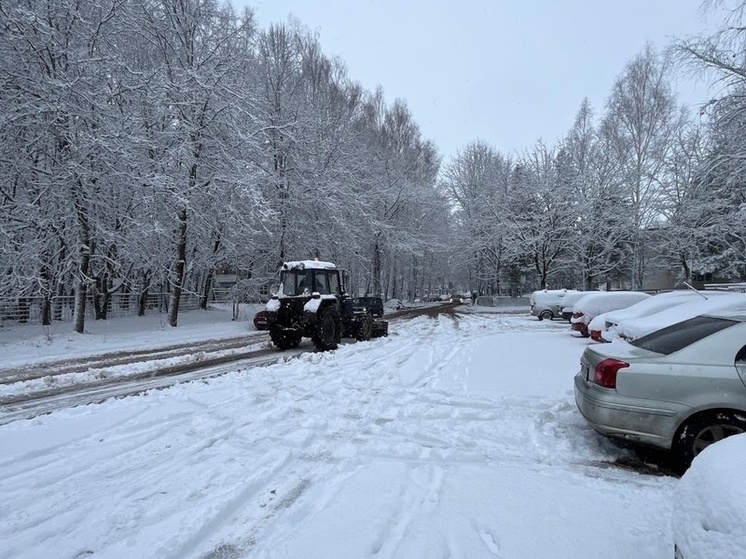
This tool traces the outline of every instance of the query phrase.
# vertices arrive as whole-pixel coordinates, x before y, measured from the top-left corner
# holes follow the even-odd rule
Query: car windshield
[[[704,316],[698,316],[672,325],[649,334],[631,342],[631,345],[661,354],[668,355],[675,352],[719,331],[734,325],[739,322],[727,319]]]

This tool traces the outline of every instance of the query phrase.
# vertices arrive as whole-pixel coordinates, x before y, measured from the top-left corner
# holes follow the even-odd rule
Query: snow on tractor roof
[[[284,263],[281,270],[292,270],[315,269],[336,269],[336,265],[332,263],[323,261],[313,260],[305,260],[301,261],[289,261]]]

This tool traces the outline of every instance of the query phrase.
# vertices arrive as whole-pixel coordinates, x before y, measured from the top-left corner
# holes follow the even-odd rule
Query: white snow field
[[[610,464],[624,452],[590,430],[576,409],[572,389],[581,351],[589,342],[571,335],[568,326],[521,315],[488,314],[486,308],[467,308],[459,317],[424,318],[392,323],[389,337],[345,345],[329,353],[311,352],[269,367],[249,369],[129,397],[0,425],[0,559],[92,558],[225,559],[255,558],[344,559],[364,558],[667,559],[672,558],[671,499],[678,480],[667,476],[645,475]],[[9,362],[32,361],[57,341],[53,335],[14,341],[8,334],[0,348]],[[110,321],[105,349],[133,346],[132,336],[148,337]],[[203,338],[226,336],[253,328],[246,322],[220,326],[213,311],[203,328]],[[86,347],[87,337],[65,335],[72,352]],[[169,342],[178,341],[180,328],[168,330]],[[199,324],[198,312],[187,322]],[[195,336],[190,325],[183,336]]]

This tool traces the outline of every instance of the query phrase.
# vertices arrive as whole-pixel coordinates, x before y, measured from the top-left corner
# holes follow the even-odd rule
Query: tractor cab
[[[342,289],[339,272],[336,268],[332,269],[328,268],[318,268],[294,267],[287,269],[283,268],[281,271],[280,292],[287,297],[310,297],[317,292],[320,295],[333,295],[338,297],[342,297]]]

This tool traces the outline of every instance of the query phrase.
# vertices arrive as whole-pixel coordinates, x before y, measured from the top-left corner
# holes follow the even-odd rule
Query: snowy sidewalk
[[[15,365],[35,363],[119,351],[156,348],[176,344],[194,342],[211,339],[231,338],[258,334],[252,323],[254,313],[263,305],[242,305],[238,320],[233,320],[230,305],[212,307],[206,311],[197,310],[180,312],[178,326],[174,328],[168,325],[166,313],[154,313],[143,316],[118,317],[107,320],[86,320],[84,335],[73,332],[71,322],[55,322],[52,326],[46,327],[39,325],[16,325],[0,328],[0,368],[8,368]]]

